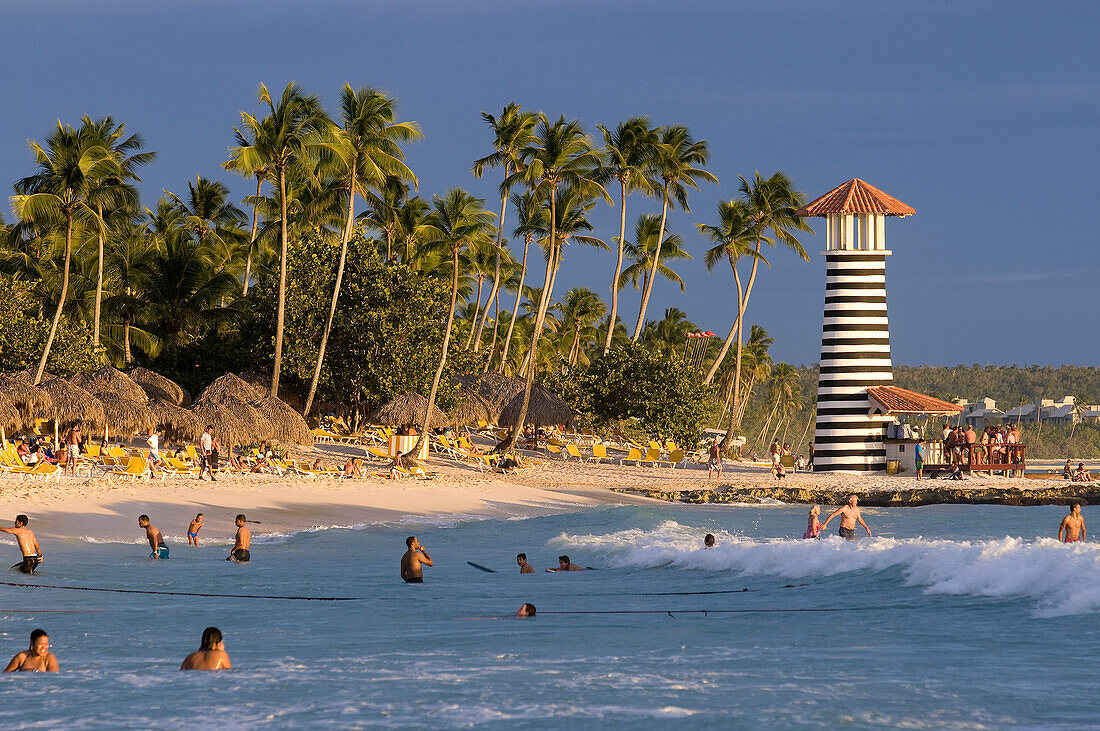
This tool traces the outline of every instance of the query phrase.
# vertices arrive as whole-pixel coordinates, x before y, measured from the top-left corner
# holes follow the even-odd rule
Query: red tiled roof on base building
[[[943,415],[956,414],[962,411],[962,407],[956,404],[895,386],[872,386],[867,389],[876,411],[891,415],[918,414],[939,414]]]
[[[916,213],[915,209],[858,178],[853,178],[804,206],[795,213],[800,217],[825,217],[830,215],[851,214],[871,214],[901,216],[907,216]]]

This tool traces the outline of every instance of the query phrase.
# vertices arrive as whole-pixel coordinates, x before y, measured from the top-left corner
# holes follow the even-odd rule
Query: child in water
[[[809,510],[808,522],[808,526],[803,536],[803,539],[817,539],[821,530],[821,525],[818,519],[820,512],[820,507],[815,505]]]

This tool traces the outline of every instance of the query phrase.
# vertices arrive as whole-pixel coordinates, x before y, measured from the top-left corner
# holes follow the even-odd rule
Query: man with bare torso
[[[1081,503],[1075,501],[1070,504],[1070,513],[1064,518],[1059,527],[1058,534],[1058,539],[1066,543],[1083,542],[1086,538],[1086,531],[1081,511]]]
[[[152,550],[149,558],[156,559],[169,559],[169,550],[165,543],[162,535],[158,528],[151,523],[149,516],[142,514],[138,519],[138,525],[146,530],[147,539]]]
[[[24,513],[16,516],[13,528],[0,528],[0,532],[15,535],[23,558],[21,562],[11,567],[18,568],[20,572],[27,574],[34,574],[37,567],[43,558],[39,545],[33,532],[26,527],[29,523],[29,519]]]
[[[405,583],[423,583],[423,576],[422,565],[430,566],[434,565],[430,556],[415,536],[409,536],[406,540],[407,551],[402,557],[400,565],[400,575]]]
[[[559,568],[548,568],[544,570],[547,572],[561,572],[582,571],[587,570],[586,568],[573,563],[567,555],[559,556]]]
[[[848,502],[830,514],[820,528],[823,533],[829,522],[836,516],[841,515],[841,524],[838,532],[841,537],[847,540],[855,540],[855,527],[857,523],[864,527],[869,537],[873,534],[863,519],[860,510],[857,506],[858,498],[854,494],[849,496]]]
[[[246,525],[247,522],[245,514],[238,514],[235,518],[235,524],[237,527],[234,546],[226,560],[241,563],[246,563],[250,561],[250,531]]]
[[[521,553],[517,555],[517,563],[519,566],[521,574],[535,573],[534,568],[529,564],[525,553]]]
[[[79,419],[70,429],[65,438],[66,456],[65,465],[65,469],[70,475],[74,475],[80,455],[81,429],[82,422]]]

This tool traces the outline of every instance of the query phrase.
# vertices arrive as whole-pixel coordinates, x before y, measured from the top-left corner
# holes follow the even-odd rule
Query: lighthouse
[[[885,424],[894,418],[877,412],[869,388],[893,385],[885,274],[886,258],[891,254],[885,243],[885,219],[890,216],[902,217],[914,214],[916,210],[856,177],[830,191],[797,211],[798,216],[824,218],[826,223],[826,282],[814,446],[814,471],[866,473],[886,469]]]

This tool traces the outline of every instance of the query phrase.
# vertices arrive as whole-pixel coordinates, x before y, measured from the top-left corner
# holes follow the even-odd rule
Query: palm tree
[[[62,282],[57,306],[33,383],[40,383],[57,330],[68,292],[74,228],[78,225],[90,227],[98,231],[104,228],[102,217],[89,203],[99,180],[121,176],[116,159],[92,135],[84,135],[59,122],[56,130],[47,138],[44,146],[35,141],[29,143],[35,155],[38,172],[15,183],[16,194],[10,199],[16,215],[25,222],[44,227],[63,223],[65,246]]]
[[[516,288],[516,298],[503,346],[500,363],[503,371],[504,364],[508,362],[512,338],[523,293],[527,269],[528,250],[541,230],[545,214],[534,194],[528,191],[522,195],[512,194],[511,201],[516,210],[519,221],[513,232],[514,236],[523,238],[524,244],[519,278]]]
[[[741,374],[741,383],[742,397],[738,412],[732,416],[737,419],[739,424],[743,418],[746,406],[751,398],[756,384],[766,381],[770,376],[773,362],[769,353],[770,346],[774,344],[774,340],[760,325],[751,325],[750,334],[744,346],[743,353],[744,361]],[[728,400],[732,398],[732,382],[729,393]]]
[[[176,202],[183,217],[181,224],[195,234],[200,244],[210,247],[218,268],[227,271],[234,271],[239,255],[243,234],[240,227],[245,222],[245,214],[229,200],[229,190],[223,183],[196,176],[196,182],[188,182],[188,196],[186,202],[174,193],[168,193]]]
[[[404,254],[402,261],[408,264],[412,263],[421,246],[426,243],[430,229],[427,219],[430,207],[426,201],[418,196],[414,196],[403,203],[397,210],[393,220],[394,226],[394,241],[402,247]]]
[[[258,209],[262,199],[262,185],[270,173],[270,165],[262,155],[236,155],[222,165],[224,169],[238,172],[245,178],[254,177],[256,181],[256,194],[246,199],[252,207],[251,232],[246,256],[242,296],[247,296],[250,285],[252,263],[258,230]],[[240,129],[235,127],[236,149],[256,146],[258,139],[271,136],[271,132],[260,132],[251,141]],[[269,124],[274,120],[264,119],[259,124]]]
[[[506,184],[512,174],[522,169],[524,150],[532,143],[534,129],[539,119],[535,113],[522,111],[519,104],[512,102],[505,106],[499,118],[482,111],[482,117],[492,128],[494,136],[493,142],[494,152],[474,162],[472,170],[475,177],[481,178],[487,167],[503,167],[504,181],[500,188],[501,210],[498,222],[496,255],[493,282],[484,315],[477,327],[474,343],[474,353],[479,351],[483,332],[489,313],[489,303],[497,302],[496,310],[499,315],[500,255],[504,248],[503,237],[506,209],[511,186]]]
[[[382,92],[366,87],[356,90],[346,83],[341,95],[339,126],[334,125],[328,130],[330,139],[323,141],[323,146],[331,155],[335,175],[347,198],[347,215],[341,238],[341,245],[332,299],[318,351],[317,361],[302,414],[308,416],[316,393],[343,279],[347,250],[355,222],[354,205],[356,193],[369,198],[371,186],[379,187],[389,178],[405,178],[416,182],[416,177],[404,162],[404,154],[399,143],[420,139],[423,135],[415,122],[396,122],[396,100]]]
[[[267,105],[269,113],[263,122],[242,111],[242,125],[251,133],[251,140],[238,132],[238,142],[247,141],[231,150],[234,169],[258,170],[269,165],[277,182],[280,211],[280,271],[276,320],[275,347],[270,393],[277,395],[281,371],[286,292],[288,239],[287,182],[288,170],[307,161],[311,143],[328,122],[317,97],[304,95],[293,81],[286,86],[279,103],[275,105],[266,85],[260,84],[259,102]]]
[[[439,364],[433,379],[423,420],[420,438],[414,450],[414,454],[419,454],[428,433],[430,415],[434,407],[439,385],[446,362],[458,295],[459,267],[459,256],[464,249],[472,245],[483,245],[491,241],[489,232],[494,216],[484,209],[484,199],[476,198],[460,188],[453,188],[444,197],[434,196],[430,223],[432,227],[431,240],[434,247],[449,252],[451,259],[452,281],[452,291]]]
[[[662,202],[662,212],[656,250],[646,288],[643,292],[638,318],[632,338],[632,342],[637,342],[641,334],[660,256],[660,249],[663,241],[669,205],[674,198],[684,212],[690,211],[688,203],[688,188],[699,189],[698,181],[718,182],[717,178],[702,167],[710,159],[707,141],[696,141],[685,126],[675,125],[662,129],[653,164],[653,172],[661,181],[660,194]]]
[[[97,180],[94,192],[90,196],[90,201],[94,205],[99,216],[103,219],[105,208],[120,207],[131,209],[137,204],[138,196],[130,182],[141,182],[134,170],[153,160],[156,152],[137,152],[144,144],[143,138],[137,133],[124,138],[125,122],[116,125],[112,117],[108,116],[95,121],[86,115],[82,118],[81,134],[90,136],[111,155],[117,166],[117,174]],[[98,246],[98,259],[93,328],[93,340],[97,345],[100,341],[100,323],[103,288],[104,254],[106,226],[97,232]]]
[[[579,287],[568,290],[559,307],[562,318],[563,328],[572,335],[566,360],[569,366],[573,366],[581,353],[583,343],[581,339],[582,332],[587,331],[595,332],[594,327],[607,313],[606,305],[595,292],[587,288]]]
[[[473,306],[472,317],[470,321],[470,330],[464,348],[469,350],[474,341],[475,331],[478,327],[478,316],[481,312],[481,297],[485,281],[493,276],[499,277],[500,257],[499,250],[490,242],[488,246],[472,246],[468,248],[463,258],[464,270],[468,276],[472,276],[477,282],[476,293],[472,302]],[[485,304],[485,313],[489,312],[492,299],[492,291]]]
[[[505,185],[510,188],[512,184],[522,182],[532,189],[539,200],[548,202],[550,228],[548,240],[549,250],[542,301],[534,325],[531,346],[531,366],[526,374],[526,383],[521,407],[513,429],[497,448],[505,451],[513,448],[517,437],[523,428],[534,379],[534,354],[537,350],[539,339],[558,258],[557,207],[561,187],[571,187],[579,198],[601,195],[610,202],[606,192],[596,179],[599,156],[577,120],[566,122],[562,116],[553,124],[541,113],[532,144],[524,151],[525,167],[505,180]]]
[[[607,175],[618,180],[620,187],[620,226],[617,247],[617,260],[611,288],[612,294],[610,317],[612,322],[617,320],[618,302],[625,243],[626,213],[625,199],[628,193],[639,190],[647,194],[654,192],[658,184],[652,175],[652,162],[657,148],[658,132],[652,128],[647,117],[633,117],[620,123],[613,132],[601,125],[597,125],[604,137],[604,151]],[[603,348],[604,355],[608,352],[612,344],[613,329],[609,326]]]
[[[641,286],[643,290],[647,288],[649,277],[653,267],[653,259],[659,250],[660,258],[655,271],[663,277],[680,285],[682,293],[686,287],[680,276],[664,262],[672,260],[680,260],[693,258],[683,247],[683,239],[677,234],[668,234],[660,246],[656,245],[660,224],[659,217],[652,215],[642,215],[637,222],[634,235],[635,242],[625,242],[625,253],[634,262],[621,273],[618,284],[620,290],[628,281],[637,289]]]
[[[674,307],[665,310],[663,319],[655,323],[647,323],[641,342],[657,352],[669,354],[676,353],[682,354],[682,347],[687,339],[687,334],[697,329],[696,325],[688,319],[686,313]]]
[[[123,365],[129,365],[133,360],[132,346],[135,344],[148,355],[155,356],[159,351],[162,339],[148,328],[136,325],[147,309],[148,280],[159,254],[155,240],[146,226],[130,220],[127,224],[114,227],[107,241],[104,264],[115,293],[103,301],[105,312],[118,319],[105,325],[104,332],[108,341],[117,344]],[[121,325],[121,333],[116,332]]]
[[[393,254],[393,246],[397,238],[400,212],[409,200],[409,188],[400,177],[388,176],[380,187],[376,195],[365,196],[367,210],[359,216],[359,220],[369,227],[382,233],[386,244],[385,262],[389,262]],[[408,252],[406,251],[406,263],[408,263]]]

